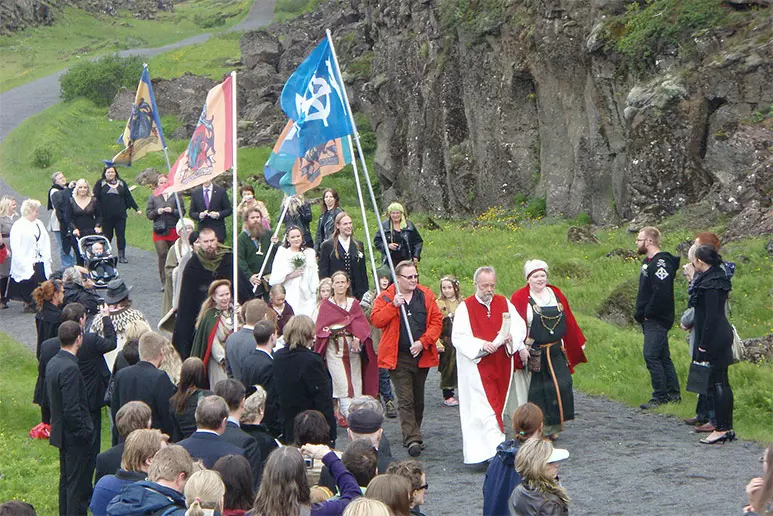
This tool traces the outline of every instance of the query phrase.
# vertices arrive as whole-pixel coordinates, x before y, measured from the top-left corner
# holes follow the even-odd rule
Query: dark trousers
[[[95,465],[95,459],[91,453],[91,445],[84,446],[65,446],[59,451],[60,467],[59,498],[59,516],[86,515],[92,491],[91,481],[93,476]]]
[[[11,278],[7,276],[0,278],[0,301],[7,302],[8,298],[7,292],[10,279]]]
[[[389,371],[383,368],[379,368],[379,392],[383,398],[385,402],[387,401],[394,400],[394,395],[392,391],[392,387],[390,382],[390,378]]]
[[[699,394],[696,405],[696,416],[699,421],[708,421],[716,426],[716,416],[714,410],[714,405],[713,394],[710,389],[706,395]]]
[[[655,321],[643,321],[642,326],[644,337],[643,354],[645,362],[650,374],[653,392],[651,397],[662,401],[680,396],[680,388],[678,378],[670,354],[668,339],[668,330]]]
[[[398,401],[398,410],[403,438],[403,445],[407,446],[414,442],[422,442],[421,431],[421,426],[423,418],[424,406],[425,384],[429,368],[418,368],[418,359],[412,357],[409,353],[399,352],[396,368],[389,372]]]
[[[94,441],[92,447],[92,452],[94,463],[96,460],[96,456],[100,453],[101,443],[101,427],[102,417],[101,409],[99,409],[91,412],[91,417],[94,429]]]
[[[124,251],[126,247],[126,241],[125,237],[126,227],[126,215],[122,217],[116,217],[104,218],[102,221],[102,232],[109,242],[111,242],[113,238],[113,234],[115,233],[117,244],[117,249],[120,251]]]
[[[157,254],[158,260],[158,267],[159,277],[162,287],[165,283],[165,264],[168,253],[170,246],[174,243],[166,240],[158,240],[154,242],[154,243]]]
[[[712,366],[709,379],[709,392],[713,397],[714,410],[716,417],[716,430],[721,431],[731,430],[733,427],[733,408],[734,402],[733,393],[729,383],[728,374],[728,366],[716,367]]]
[[[41,406],[41,421],[46,424],[50,425],[51,419],[51,415],[50,408],[47,406]]]

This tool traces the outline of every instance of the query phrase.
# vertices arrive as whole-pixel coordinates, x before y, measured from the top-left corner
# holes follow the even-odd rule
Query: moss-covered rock
[[[634,317],[635,302],[638,289],[638,279],[632,278],[618,285],[602,303],[597,311],[597,316],[603,321],[620,326],[626,326],[631,325],[635,322]]]

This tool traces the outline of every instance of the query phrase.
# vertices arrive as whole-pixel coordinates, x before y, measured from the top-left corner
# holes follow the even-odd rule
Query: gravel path
[[[641,411],[604,398],[588,396],[575,392],[576,420],[568,424],[558,443],[571,451],[571,458],[561,465],[561,478],[571,497],[571,513],[586,515],[680,515],[725,516],[738,514],[745,503],[744,487],[750,478],[760,473],[762,448],[755,443],[738,441],[725,446],[703,446],[698,444],[699,437],[677,419]],[[486,468],[462,464],[461,435],[458,409],[443,407],[437,371],[432,371],[428,378],[426,411],[423,431],[427,448],[420,458],[425,465],[430,488],[423,511],[429,515],[480,515],[482,508],[482,484]],[[58,102],[58,77],[60,72],[0,95],[0,141],[23,120]],[[160,314],[161,294],[157,277],[155,254],[130,247],[126,252],[130,263],[119,265],[120,273],[133,288],[134,307],[142,311],[155,328]],[[34,351],[35,339],[33,316],[21,313],[21,303],[13,302],[8,310],[0,311],[1,329]],[[273,1],[256,0],[247,18],[232,30],[254,29],[271,21]],[[387,420],[385,428],[392,444],[393,453],[398,460],[408,458],[407,451],[401,447],[398,420]],[[207,40],[209,33],[159,48],[130,51],[142,55],[151,55]],[[8,194],[21,198],[0,178],[0,196]],[[347,439],[341,438],[338,445],[343,448]]]

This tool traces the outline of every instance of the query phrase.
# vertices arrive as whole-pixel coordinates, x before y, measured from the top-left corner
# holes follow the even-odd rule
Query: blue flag
[[[116,142],[126,147],[112,159],[115,164],[129,166],[149,152],[163,150],[166,146],[149,74],[147,67],[144,67],[138,87],[131,113],[123,132]]]
[[[299,145],[298,155],[303,156],[311,149],[327,142],[349,135],[353,133],[343,92],[344,85],[337,73],[328,40],[324,39],[301,64],[285,84],[281,96],[281,106],[286,115],[295,123]]]

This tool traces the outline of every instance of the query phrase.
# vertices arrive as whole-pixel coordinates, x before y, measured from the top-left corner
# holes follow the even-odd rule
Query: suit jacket
[[[225,189],[212,183],[209,208],[207,208],[204,198],[204,186],[194,189],[191,195],[190,206],[190,215],[193,220],[197,221],[199,230],[209,227],[215,230],[218,239],[221,243],[225,241],[226,231],[225,218],[232,216],[232,205]],[[219,218],[215,219],[207,217],[203,219],[198,218],[203,211],[214,211],[219,213]]]
[[[93,424],[90,414],[84,381],[78,366],[78,357],[62,349],[50,360],[46,369],[46,388],[51,411],[51,431],[49,440],[50,444],[60,449],[75,447],[91,448],[95,436]]]
[[[242,430],[256,439],[260,453],[261,462],[259,466],[259,473],[255,484],[260,484],[265,463],[269,455],[274,449],[279,448],[275,438],[264,424],[243,424],[240,426]]]
[[[219,458],[232,454],[245,456],[245,450],[238,447],[225,440],[222,436],[207,432],[202,432],[197,430],[192,436],[177,443],[187,450],[194,460],[201,459],[206,469],[211,469]]]
[[[367,265],[362,242],[358,241],[353,238],[350,239],[348,252],[350,257],[346,259],[346,251],[340,243],[331,238],[321,244],[319,255],[319,278],[329,278],[336,271],[345,271],[350,277],[352,293],[360,301],[369,288]],[[338,258],[335,252],[338,247]]]
[[[103,476],[110,475],[115,475],[121,466],[121,461],[125,443],[123,442],[97,455],[96,460],[95,478],[94,481],[95,485]]]
[[[259,476],[261,472],[261,466],[262,462],[261,451],[255,438],[242,430],[239,425],[234,422],[229,420],[227,423],[226,429],[221,438],[225,441],[235,446],[244,450],[244,455],[250,464],[253,481],[253,486],[256,490],[259,485]]]
[[[279,418],[279,399],[274,378],[274,367],[273,358],[262,350],[257,350],[254,346],[249,355],[245,358],[241,366],[242,372],[242,381],[246,388],[255,385],[261,385],[265,390],[267,394],[266,404],[263,421],[262,422],[275,437],[280,435],[282,431],[282,423]]]
[[[306,410],[318,410],[325,416],[330,427],[330,440],[335,441],[337,433],[337,426],[333,408],[332,391],[332,380],[321,356],[317,354],[312,350],[304,347],[298,347],[294,349],[282,348],[276,352],[274,358],[274,373],[275,389],[279,393],[280,417],[284,422],[283,441],[287,444],[293,443],[293,424],[296,415]]]
[[[242,381],[243,364],[248,355],[254,350],[256,345],[253,333],[253,329],[242,327],[237,331],[228,336],[226,343],[226,365],[228,376],[235,379]]]
[[[172,436],[174,427],[170,411],[169,399],[177,390],[165,372],[156,368],[153,364],[142,360],[136,364],[121,370],[115,376],[115,383],[111,406],[112,417],[114,421],[118,410],[127,402],[136,400],[145,402],[152,409],[152,428],[160,429],[163,433]],[[117,444],[117,433],[113,431],[113,445]]]

